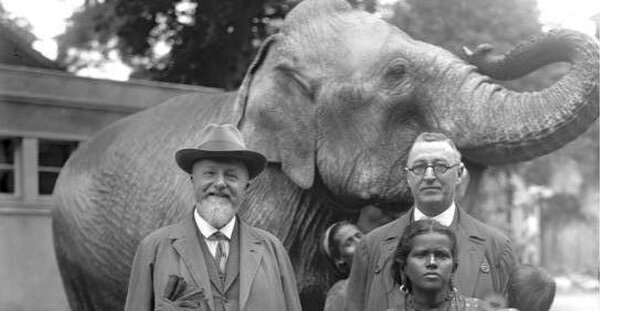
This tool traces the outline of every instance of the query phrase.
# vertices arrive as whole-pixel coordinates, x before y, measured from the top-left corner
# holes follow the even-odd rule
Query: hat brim
[[[224,158],[242,161],[247,167],[250,179],[254,178],[264,170],[267,164],[267,160],[262,154],[252,151],[246,150],[224,151],[209,151],[198,149],[182,149],[176,152],[175,157],[177,163],[180,168],[189,174],[192,174],[193,165],[198,161],[205,159]]]

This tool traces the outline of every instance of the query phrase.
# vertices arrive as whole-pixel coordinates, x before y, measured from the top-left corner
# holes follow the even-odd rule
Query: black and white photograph
[[[610,148],[600,152],[600,107],[616,107],[619,62],[608,61],[609,92],[600,104],[601,12],[612,22],[618,11],[589,0],[0,0],[0,311],[593,311],[618,309],[619,253],[618,175],[622,174],[616,112],[606,110]],[[619,58],[619,48],[612,45],[618,28],[608,23],[608,60]]]

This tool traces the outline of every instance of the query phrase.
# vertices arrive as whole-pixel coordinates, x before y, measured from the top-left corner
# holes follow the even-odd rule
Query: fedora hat
[[[189,148],[178,150],[175,155],[176,162],[181,169],[190,174],[191,174],[194,163],[199,160],[217,158],[221,158],[241,160],[246,166],[248,170],[250,179],[255,177],[263,171],[267,163],[266,159],[262,154],[246,149],[242,135],[236,127],[230,124],[219,125],[217,124],[209,124],[206,129],[206,140],[196,148]]]

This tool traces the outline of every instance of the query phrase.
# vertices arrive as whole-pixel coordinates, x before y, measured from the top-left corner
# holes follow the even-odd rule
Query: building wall
[[[69,310],[54,252],[51,225],[52,196],[42,191],[45,172],[53,174],[61,170],[62,164],[57,167],[47,167],[40,163],[46,161],[43,142],[50,141],[77,144],[87,140],[104,127],[128,115],[153,106],[175,96],[192,92],[215,93],[218,89],[141,81],[119,82],[77,77],[61,72],[6,65],[0,65],[0,141],[11,141],[16,148],[0,145],[0,173],[10,171],[14,180],[10,187],[0,184],[0,206],[0,287],[0,311],[39,310]],[[7,156],[8,152],[15,157],[11,160]]]
[[[4,206],[0,210],[0,270],[0,311],[19,311],[70,310],[62,285],[53,248],[51,230],[51,219],[48,211],[44,209],[35,209],[30,211],[28,207],[12,208]]]

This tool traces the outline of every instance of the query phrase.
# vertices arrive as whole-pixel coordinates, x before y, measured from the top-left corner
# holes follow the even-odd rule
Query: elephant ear
[[[266,156],[269,162],[280,163],[283,171],[300,187],[306,189],[310,188],[314,182],[316,141],[315,116],[312,87],[309,80],[288,56],[282,54],[279,50],[277,42],[284,38],[281,34],[276,34],[266,40],[249,69],[237,96],[235,108],[238,118],[237,124],[245,138],[248,148],[260,152]]]

